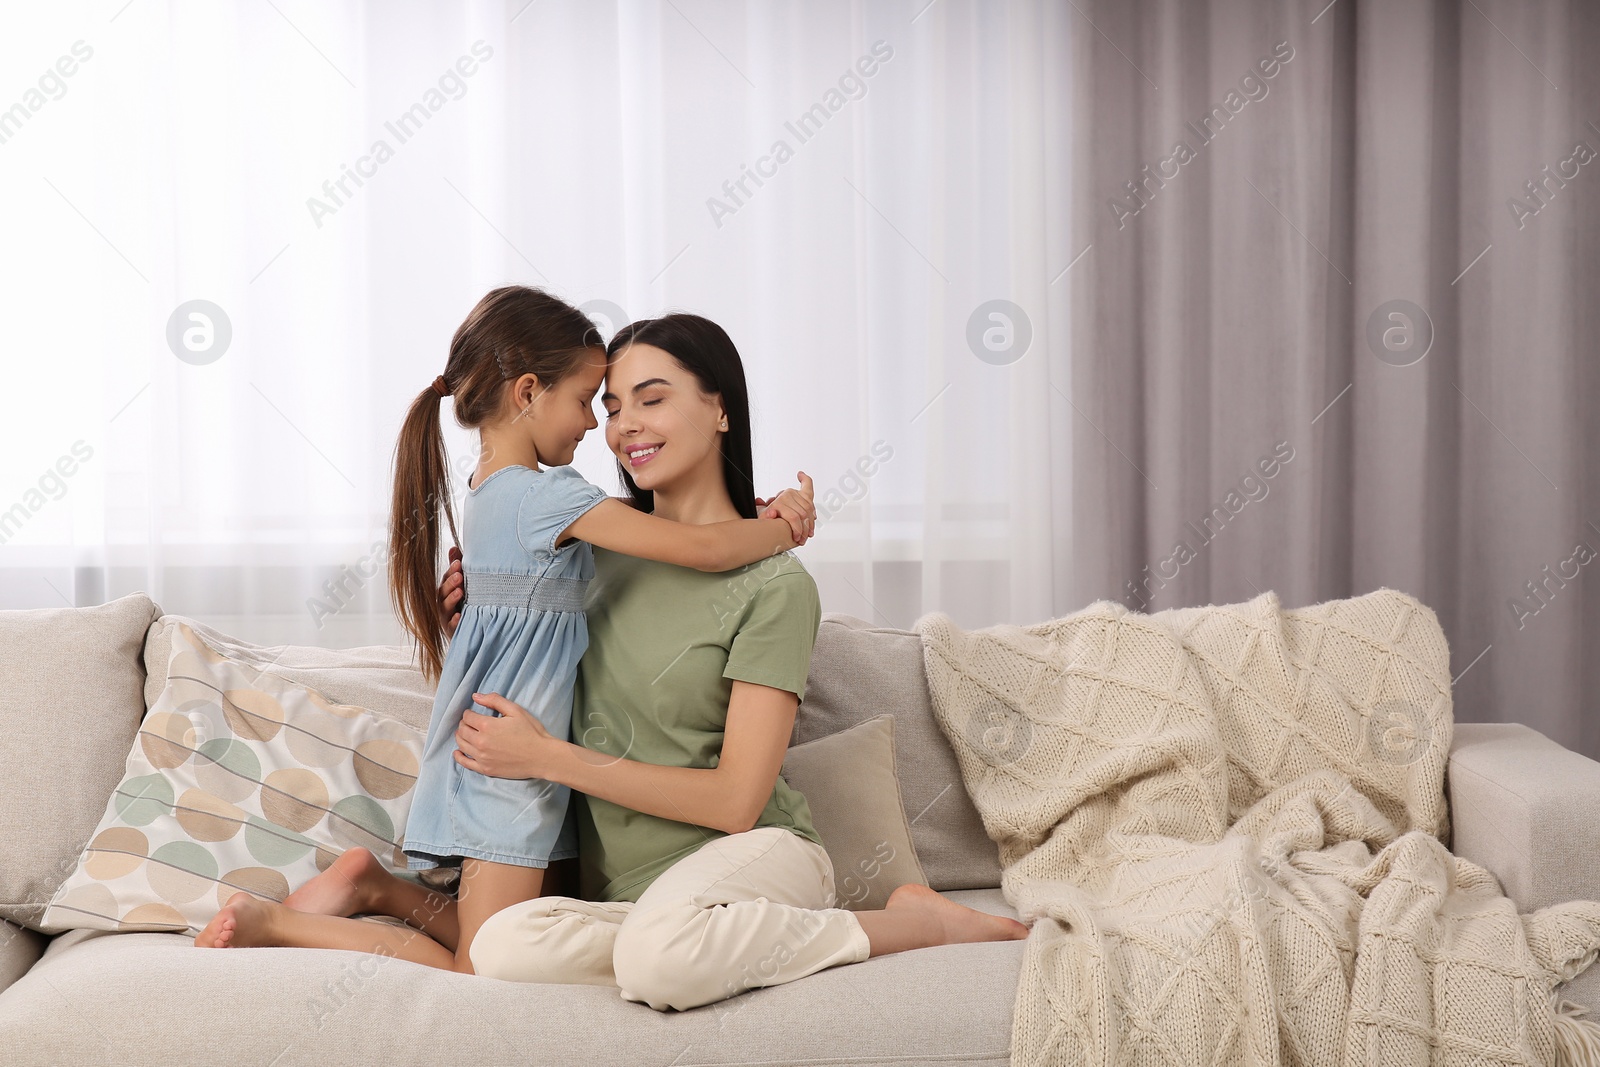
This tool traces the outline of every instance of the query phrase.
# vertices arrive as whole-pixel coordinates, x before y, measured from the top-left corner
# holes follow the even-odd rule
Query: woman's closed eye
[[[659,398],[642,402],[642,406],[655,406],[663,401]],[[607,410],[606,417],[608,420],[613,418],[620,414],[620,408],[616,410]]]

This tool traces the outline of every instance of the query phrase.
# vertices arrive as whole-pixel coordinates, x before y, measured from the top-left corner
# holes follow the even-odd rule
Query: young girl
[[[784,491],[763,517],[692,526],[644,514],[588,483],[568,465],[585,433],[598,425],[591,406],[606,371],[606,353],[593,326],[580,311],[537,289],[507,286],[485,295],[455,334],[445,372],[410,408],[397,447],[390,560],[397,614],[419,643],[425,676],[439,683],[402,847],[412,871],[460,864],[459,935],[453,970],[472,973],[468,952],[480,923],[498,910],[541,895],[548,863],[577,855],[575,824],[568,816],[570,789],[550,781],[495,778],[465,770],[454,758],[456,733],[466,709],[490,717],[500,713],[473,703],[473,693],[496,694],[515,701],[557,737],[569,735],[574,679],[588,640],[583,596],[594,571],[592,546],[705,571],[727,571],[803,544],[814,516],[808,479],[804,491]],[[457,422],[479,430],[483,450],[464,505],[465,611],[442,660],[443,623],[435,593],[439,503],[455,535],[438,414],[438,398],[454,394]]]

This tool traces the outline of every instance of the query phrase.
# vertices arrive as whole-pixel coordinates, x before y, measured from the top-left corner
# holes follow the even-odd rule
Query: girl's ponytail
[[[389,549],[390,592],[396,616],[417,641],[423,675],[430,684],[437,684],[443,664],[443,618],[438,599],[436,570],[440,544],[439,513],[442,507],[454,543],[459,544],[450,489],[447,456],[441,426],[439,393],[430,385],[413,401],[405,417],[395,451],[395,478],[392,498]]]
[[[507,286],[492,291],[480,300],[454,334],[444,374],[457,423],[467,429],[481,429],[501,417],[508,384],[529,373],[549,388],[602,348],[597,329],[581,311],[541,290],[523,286]],[[429,683],[436,684],[442,672],[444,623],[437,593],[440,539],[439,514],[442,509],[453,543],[460,545],[453,509],[446,449],[441,427],[440,394],[430,385],[415,398],[406,414],[396,447],[389,547],[390,594],[397,618],[418,643],[422,670]]]

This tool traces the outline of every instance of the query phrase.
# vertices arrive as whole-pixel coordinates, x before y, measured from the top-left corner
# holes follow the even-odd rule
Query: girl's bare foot
[[[935,930],[942,931],[942,936],[930,944],[953,944],[1026,939],[1030,928],[1015,919],[993,915],[967,907],[945,897],[928,887],[917,884],[906,884],[894,889],[885,905],[885,911],[899,911],[929,920]]]
[[[370,882],[381,872],[382,865],[369,849],[358,846],[344,851],[327,870],[321,872],[285,898],[282,905],[297,911],[338,916],[349,916],[368,910]]]
[[[225,906],[215,915],[195,939],[195,946],[220,948],[239,947],[257,947],[277,944],[273,931],[275,911],[282,906],[274,902],[259,900],[243,890],[232,895]]]

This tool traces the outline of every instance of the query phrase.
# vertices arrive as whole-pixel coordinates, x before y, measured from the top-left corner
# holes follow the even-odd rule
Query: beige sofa
[[[659,1013],[597,986],[511,984],[353,953],[295,949],[201,950],[185,935],[74,930],[52,936],[38,931],[45,901],[70,872],[105,807],[150,698],[143,658],[163,612],[137,593],[95,608],[0,613],[0,709],[6,773],[0,787],[0,1057],[5,1064],[272,1064],[463,1062],[475,1064],[936,1064],[1008,1062],[1012,1004],[1024,943],[953,946],[876,958],[685,1012]],[[897,769],[913,844],[931,887],[976,908],[1013,916],[1000,891],[998,857],[962,787],[953,755],[931,716],[918,636],[831,614],[824,617],[793,743],[824,737],[874,715],[894,714]],[[1523,909],[1600,893],[1600,765],[1518,724],[1457,726],[1448,778],[1455,851],[1491,869]],[[275,671],[343,702],[388,692],[405,714],[426,716],[431,699],[402,647],[246,649]],[[1600,1009],[1600,978],[1592,970],[1565,990],[1577,1002]]]

